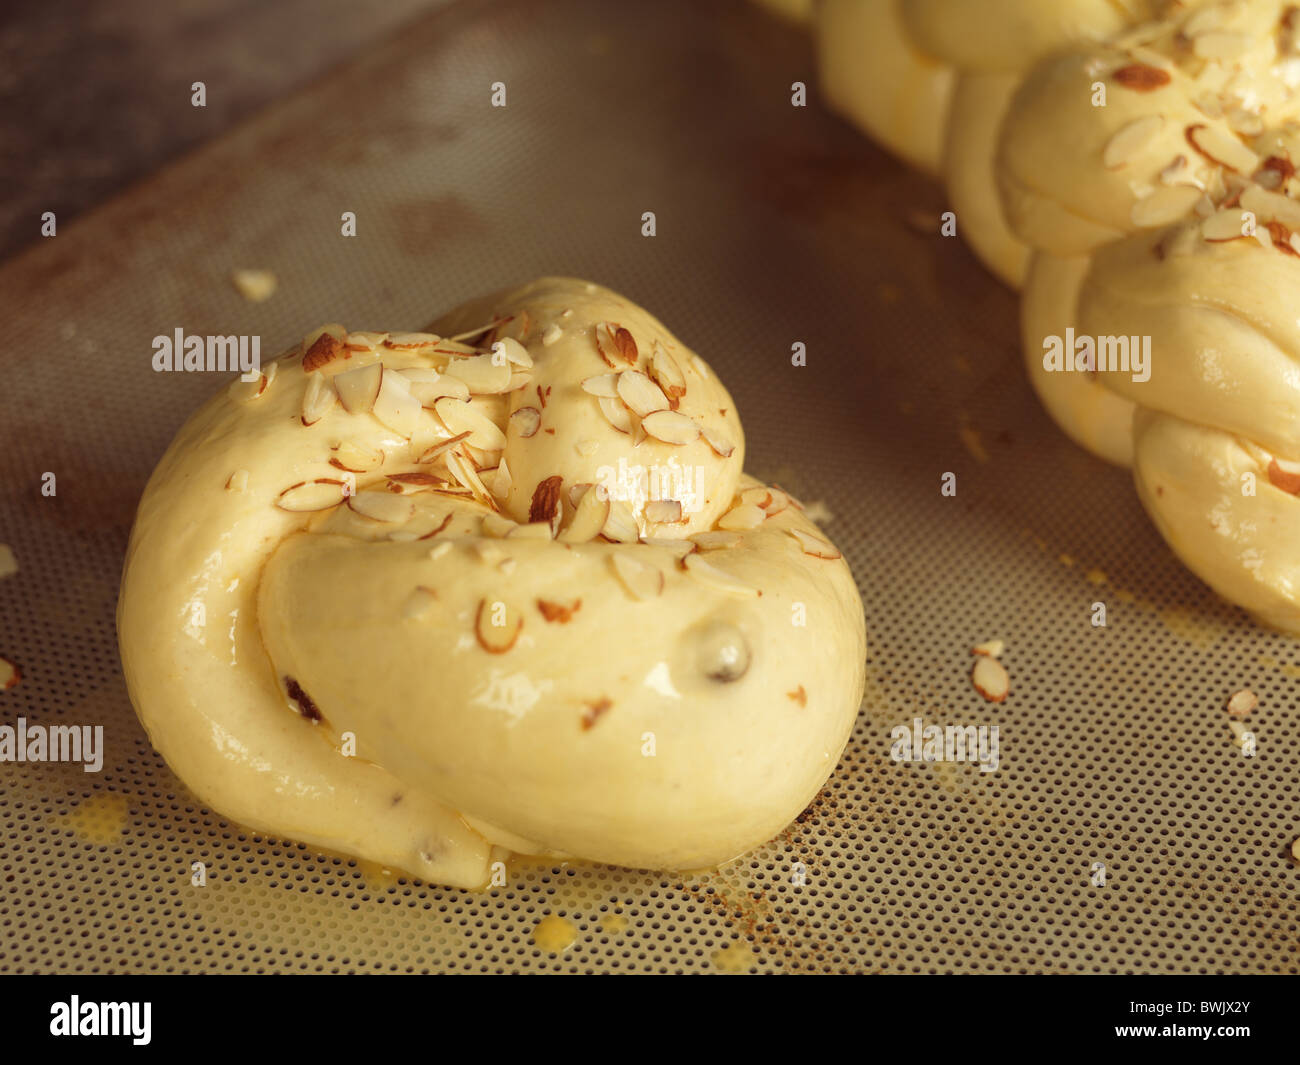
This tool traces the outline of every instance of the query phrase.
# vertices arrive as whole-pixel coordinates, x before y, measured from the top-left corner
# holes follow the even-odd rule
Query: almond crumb
[[[796,702],[802,707],[806,707],[807,703],[807,697],[806,692],[803,686],[799,685],[795,691],[787,692],[787,697]]]

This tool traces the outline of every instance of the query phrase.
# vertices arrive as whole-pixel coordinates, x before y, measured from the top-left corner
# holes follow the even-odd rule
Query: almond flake
[[[657,597],[662,593],[664,585],[664,574],[660,569],[649,562],[633,557],[628,552],[616,551],[609,556],[616,574],[630,595],[638,601],[645,601]]]
[[[1300,470],[1291,467],[1291,464],[1285,464],[1273,456],[1268,467],[1268,477],[1271,484],[1282,491],[1294,495],[1300,494]]]
[[[568,604],[538,598],[537,607],[547,622],[565,624],[572,620],[573,615],[581,608],[582,600],[579,598]]]
[[[399,524],[409,520],[414,515],[414,503],[403,495],[381,490],[367,490],[355,493],[348,500],[348,507],[358,514],[379,522]]]
[[[345,346],[352,351],[371,352],[376,350],[390,335],[386,332],[359,331],[348,333],[344,339]]]
[[[534,407],[529,406],[516,409],[509,417],[509,423],[521,438],[527,439],[535,435],[540,427],[541,419],[541,411]]]
[[[340,373],[332,379],[342,406],[350,413],[363,414],[371,411],[379,394],[384,374],[383,362],[376,362]]]
[[[450,374],[438,375],[436,382],[423,379],[411,379],[410,390],[412,396],[428,409],[433,409],[438,399],[446,397],[466,402],[470,399],[470,389],[465,382]]]
[[[644,418],[642,423],[647,434],[662,442],[678,446],[691,443],[700,436],[700,428],[692,419],[678,412],[661,410],[650,414]]]
[[[589,457],[596,453],[599,448],[599,442],[591,439],[579,440],[575,445],[575,451],[582,457]]]
[[[390,484],[390,490],[400,494],[408,495],[444,486],[446,482],[439,478],[425,472],[415,471],[387,475],[387,479]]]
[[[638,539],[639,530],[632,512],[625,502],[615,499],[609,499],[609,516],[600,532],[606,539],[619,543],[632,543]]]
[[[978,644],[973,647],[971,653],[978,656],[990,656],[996,658],[1000,657],[1005,648],[1004,641],[995,639]]]
[[[437,442],[424,451],[416,461],[420,464],[432,462],[441,455],[465,441],[470,437],[471,433],[467,430],[454,436]]]
[[[654,500],[647,503],[644,509],[646,521],[651,524],[677,524],[685,521],[681,503],[675,500]]]
[[[611,369],[621,369],[620,363],[634,365],[637,361],[637,346],[629,331],[615,323],[601,322],[596,325],[593,331],[593,336],[598,353]]]
[[[434,545],[429,552],[429,558],[436,561],[444,557],[452,551],[454,546],[450,541],[444,540]]]
[[[491,479],[490,490],[495,498],[503,501],[508,498],[513,484],[513,479],[504,456],[498,466],[494,475]]]
[[[1202,195],[1201,189],[1193,186],[1181,185],[1161,188],[1134,203],[1130,213],[1131,223],[1140,228],[1155,228],[1170,224],[1186,216],[1194,207]]]
[[[1162,184],[1169,186],[1192,183],[1187,180],[1189,168],[1188,160],[1186,155],[1180,154],[1161,171],[1159,176]]]
[[[690,538],[700,549],[705,551],[727,549],[738,546],[743,540],[743,536],[733,531],[715,530],[695,534]]]
[[[417,351],[423,348],[432,347],[440,342],[440,338],[434,334],[419,332],[390,334],[383,344],[393,350],[412,351]]]
[[[273,362],[264,367],[257,376],[249,380],[244,380],[242,376],[233,381],[228,391],[230,396],[238,402],[248,402],[261,396],[266,392],[274,378],[277,370],[277,363]]]
[[[301,344],[301,352],[304,354],[311,350],[321,335],[328,334],[342,343],[348,335],[346,328],[338,323],[328,323],[312,330],[304,335]]]
[[[705,428],[701,430],[701,435],[711,450],[721,458],[729,458],[735,450],[735,445],[727,438],[717,431]]]
[[[677,408],[677,400],[686,394],[686,383],[684,374],[676,360],[671,356],[660,341],[656,339],[653,344],[650,365],[650,372],[655,381],[669,399],[673,410]]]
[[[1247,689],[1243,689],[1233,694],[1229,699],[1226,706],[1228,713],[1236,717],[1243,717],[1249,715],[1258,705],[1258,699],[1254,693]]]
[[[494,355],[482,354],[456,360],[450,364],[446,372],[446,376],[462,381],[471,394],[499,394],[509,390],[512,374],[511,363],[504,359],[498,360]]]
[[[493,357],[499,356],[507,363],[526,368],[532,368],[534,364],[532,357],[520,341],[512,337],[507,336],[495,342],[492,346]]]
[[[306,482],[301,482],[282,491],[276,501],[276,506],[283,510],[291,512],[311,512],[324,510],[342,503],[348,494],[348,487],[343,481],[321,478]]]
[[[581,383],[581,387],[584,392],[602,398],[616,398],[618,394],[618,379],[620,375],[616,373],[609,373],[586,378]]]
[[[1245,34],[1228,31],[1211,31],[1195,36],[1193,43],[1194,53],[1200,58],[1210,60],[1236,59],[1248,51],[1251,45],[1251,38]]]
[[[567,543],[584,543],[592,540],[601,533],[609,519],[610,503],[605,493],[597,491],[584,491],[575,502],[571,493],[570,498],[575,507],[572,519],[566,528],[558,535],[558,540]]]
[[[829,542],[819,537],[800,529],[795,528],[787,530],[798,543],[804,553],[814,557],[830,560],[838,559],[842,557],[841,553]]]
[[[426,615],[436,604],[437,596],[434,590],[425,586],[417,586],[407,599],[402,612],[404,619],[417,619]]]
[[[1125,166],[1143,153],[1160,133],[1164,125],[1164,119],[1161,115],[1152,114],[1140,117],[1122,127],[1112,136],[1103,149],[1103,163],[1108,170],[1115,170]]]
[[[446,461],[448,468],[455,480],[469,490],[477,501],[495,509],[496,504],[479,477],[471,461],[459,450],[453,450],[446,453]]]
[[[1134,91],[1147,92],[1158,89],[1169,83],[1171,79],[1169,71],[1158,67],[1141,64],[1130,64],[1116,70],[1112,76],[1119,84]]]
[[[563,335],[563,329],[557,324],[553,323],[543,332],[542,339],[542,343],[544,347],[551,347],[561,339]]]
[[[1233,172],[1241,174],[1252,174],[1259,166],[1261,161],[1257,154],[1232,135],[1215,126],[1195,124],[1185,127],[1185,137],[1188,143],[1208,160]]]
[[[755,528],[761,524],[767,516],[765,511],[756,505],[742,503],[724,514],[717,522],[718,528],[725,530],[746,530]]]
[[[240,295],[249,302],[260,303],[269,298],[276,290],[278,282],[275,274],[269,270],[255,269],[237,269],[232,272],[232,281]]]
[[[249,476],[248,470],[242,468],[232,472],[225,486],[228,491],[242,492],[246,490]]]
[[[788,494],[776,487],[756,487],[744,490],[740,495],[740,503],[756,506],[768,517],[772,517],[789,508],[794,500]]]
[[[701,583],[716,590],[741,596],[754,597],[758,596],[758,589],[706,561],[701,553],[691,553],[682,560],[688,573]]]
[[[348,358],[349,354],[342,340],[327,332],[320,334],[303,356],[302,367],[305,373],[315,372],[334,362]]]
[[[467,442],[471,445],[489,451],[500,451],[506,447],[506,436],[496,424],[478,408],[466,402],[444,397],[435,402],[435,412],[453,436],[469,430],[470,434]]]
[[[994,703],[1003,703],[1009,692],[1009,676],[1006,670],[996,658],[986,655],[978,656],[972,672],[972,683],[981,696],[987,701]]]
[[[308,380],[303,399],[300,417],[302,424],[309,427],[317,422],[333,408],[338,398],[332,383],[319,372],[312,372],[307,375]]]
[[[500,654],[508,652],[515,644],[523,625],[523,617],[519,611],[503,602],[484,599],[479,602],[475,624],[475,633],[481,647],[489,653]]]
[[[384,372],[381,377],[381,386],[372,406],[371,413],[384,425],[400,435],[409,439],[415,433],[422,417],[422,406],[410,391],[411,384],[407,378],[394,372]]]
[[[18,665],[4,657],[0,657],[0,691],[11,690],[22,680],[22,675]]]
[[[368,447],[352,440],[344,440],[331,449],[333,453],[328,461],[332,466],[352,473],[366,473],[380,466],[385,458],[382,450]]]
[[[631,411],[642,418],[651,413],[669,409],[669,402],[663,391],[647,376],[639,371],[629,370],[618,375],[617,388],[619,397]]]
[[[622,433],[630,434],[633,427],[631,414],[621,400],[615,398],[599,397],[598,403],[602,413],[612,428]]]
[[[1244,231],[1245,227],[1242,210],[1237,209],[1226,209],[1217,212],[1201,223],[1202,236],[1207,241],[1213,243],[1221,243],[1242,238],[1248,235]]]
[[[492,321],[485,325],[450,337],[444,338],[444,342],[459,343],[477,337],[494,330],[507,323],[511,320],[512,316],[497,316]]]
[[[529,523],[545,522],[554,530],[558,529],[562,511],[560,493],[562,486],[562,477],[558,474],[539,481],[530,500]]]

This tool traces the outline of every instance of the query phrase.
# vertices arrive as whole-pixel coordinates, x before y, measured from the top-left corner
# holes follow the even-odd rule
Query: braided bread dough
[[[998,133],[1005,111],[1023,75],[1037,59],[1074,39],[1103,39],[1147,12],[1147,0],[981,0],[823,0],[814,13],[823,88],[828,101],[895,153],[929,173],[942,175],[960,230],[982,261],[1009,285],[1020,288],[1026,267],[1027,251],[1006,226],[998,198],[994,164]]]
[[[705,364],[645,311],[599,286],[554,277],[468,304],[433,324],[439,337],[464,333],[477,347],[424,334],[360,334],[332,325],[201,407],[180,431],[149,481],[131,538],[119,607],[120,642],[128,690],[153,743],[183,780],[219,812],[252,828],[380,862],[447,885],[482,886],[497,848],[644,867],[689,868],[721,863],[771,838],[809,803],[836,764],[855,719],[865,680],[863,609],[847,565],[787,494],[743,476],[744,436],[730,395]]]
[[[1027,79],[1007,115],[999,161],[1007,212],[1018,235],[1035,247],[1024,311],[1025,346],[1030,365],[1059,392],[1051,411],[1080,442],[1109,458],[1132,463],[1140,498],[1170,545],[1211,587],[1273,626],[1300,632],[1300,557],[1294,549],[1300,443],[1300,331],[1294,309],[1300,301],[1300,213],[1292,161],[1300,157],[1300,52],[1295,45],[1294,7],[1279,0],[1227,1],[1185,8],[1103,45],[1072,50],[1046,61]],[[1068,325],[1087,337],[1151,337],[1151,379],[1142,382],[1123,372],[1047,374],[1040,369],[1044,337],[1062,334]],[[1093,106],[1094,84],[1106,85],[1106,106]]]

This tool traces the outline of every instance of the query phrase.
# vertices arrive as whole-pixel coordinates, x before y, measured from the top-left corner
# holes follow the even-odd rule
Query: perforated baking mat
[[[1019,365],[1015,299],[927,222],[942,208],[941,192],[873,148],[819,105],[808,41],[750,4],[506,2],[456,3],[0,268],[5,342],[0,347],[0,534],[21,568],[0,583],[0,652],[21,666],[23,681],[0,697],[4,723],[104,725],[107,757],[97,775],[71,764],[0,762],[0,971],[1099,972],[1296,972],[1298,880],[1286,850],[1300,830],[1300,646],[1256,627],[1181,569],[1142,514],[1127,476],[1074,448],[1040,410]],[[151,337],[165,333],[259,333],[274,352],[320,321],[415,329],[463,298],[547,272],[591,277],[639,300],[714,364],[732,389],[746,426],[752,471],[824,506],[865,599],[869,645],[867,694],[850,746],[820,797],[781,837],[724,869],[681,876],[566,864],[514,865],[508,886],[480,894],[443,889],[244,830],[198,803],[152,750],[128,703],[115,646],[114,609],[129,522],[148,474],[182,420],[219,382],[208,376],[153,373]],[[1000,766],[893,761],[891,729],[920,717],[924,725],[999,726]],[[1013,690],[1004,705],[986,704],[970,683],[972,644],[1002,638]],[[1222,704],[1243,686],[1258,694],[1253,757],[1236,744]],[[228,279],[244,266],[274,270],[280,289],[265,304],[245,303]],[[537,946],[539,921],[547,931],[574,942],[557,954]],[[809,84],[809,107],[791,106],[794,81]],[[356,212],[357,236],[340,237],[341,212]],[[493,82],[505,83],[507,107],[490,107]],[[943,474],[956,473],[957,495],[941,494]],[[793,344],[806,345],[807,366],[792,366]],[[644,212],[655,212],[656,236],[642,236]]]

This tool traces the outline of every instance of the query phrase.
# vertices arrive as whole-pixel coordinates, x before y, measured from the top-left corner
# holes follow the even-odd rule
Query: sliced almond
[[[1294,495],[1300,494],[1300,470],[1291,467],[1291,464],[1285,464],[1274,456],[1270,461],[1267,472],[1270,483],[1282,491]]]
[[[657,338],[653,343],[650,364],[650,372],[655,381],[669,399],[672,409],[676,409],[678,399],[686,394],[686,381],[682,368]]]
[[[514,646],[523,627],[523,617],[520,611],[501,601],[491,601],[484,599],[479,602],[475,624],[475,633],[480,646],[490,654],[505,654]]]
[[[511,382],[512,370],[511,363],[504,359],[498,360],[493,355],[483,354],[455,360],[448,367],[445,375],[463,382],[471,394],[499,394],[508,390]]]
[[[638,357],[637,346],[630,332],[616,323],[602,322],[596,325],[593,331],[593,335],[596,347],[603,360],[613,369],[620,369],[625,365],[635,366]]]
[[[572,620],[573,616],[581,607],[582,599],[578,598],[569,603],[547,600],[538,598],[537,603],[539,611],[548,623],[566,624]]]
[[[695,534],[690,538],[702,550],[706,551],[728,549],[738,546],[743,540],[743,536],[736,532],[723,530],[714,530]]]
[[[349,332],[344,339],[345,346],[352,351],[369,352],[376,350],[390,335],[386,332],[359,331],[357,332]]]
[[[532,357],[522,343],[513,337],[505,336],[493,343],[492,350],[494,356],[498,356],[507,363],[526,368],[531,368],[534,364]]]
[[[1196,184],[1188,179],[1190,169],[1186,155],[1180,154],[1161,171],[1159,177],[1163,185],[1170,186],[1181,184]]]
[[[266,393],[277,372],[278,363],[272,362],[262,368],[255,378],[244,380],[242,376],[233,381],[228,391],[230,396],[238,402],[248,402],[258,398]]]
[[[1233,694],[1227,702],[1226,707],[1229,714],[1236,717],[1245,717],[1258,707],[1258,698],[1253,692],[1247,689],[1243,689]]]
[[[718,528],[725,530],[746,530],[756,528],[767,518],[766,512],[756,505],[743,503],[724,514],[717,522]]]
[[[1261,161],[1257,154],[1236,137],[1218,126],[1197,123],[1187,126],[1185,130],[1185,138],[1192,147],[1208,160],[1237,174],[1252,174],[1259,166]]]
[[[269,298],[276,290],[278,282],[275,274],[269,270],[257,269],[235,269],[231,275],[232,281],[242,297],[251,303],[260,303]]]
[[[379,394],[382,382],[384,368],[382,362],[376,362],[349,370],[335,376],[333,382],[342,406],[350,413],[361,414],[370,412]]]
[[[482,336],[487,333],[494,331],[501,326],[511,321],[513,316],[497,316],[492,321],[485,325],[450,337],[444,338],[443,343],[449,342],[458,343]]]
[[[301,350],[304,354],[312,348],[321,335],[328,334],[341,342],[347,337],[348,333],[345,327],[338,323],[328,323],[312,330],[304,335],[301,344]]]
[[[410,519],[414,513],[414,503],[405,496],[386,491],[368,490],[355,493],[348,500],[348,507],[358,514],[378,522],[387,523],[402,523]]]
[[[787,530],[796,541],[804,553],[817,558],[831,560],[842,558],[841,552],[826,540],[798,528]]]
[[[755,598],[760,590],[706,561],[703,555],[697,552],[687,555],[682,561],[687,571],[698,581],[711,588],[731,594]]]
[[[410,392],[425,408],[433,409],[438,399],[446,397],[468,402],[471,391],[465,382],[449,374],[440,375],[436,381],[420,380],[411,380]]]
[[[1141,92],[1154,91],[1171,82],[1171,73],[1160,67],[1143,64],[1130,64],[1116,70],[1111,77],[1126,88]]]
[[[327,509],[343,502],[348,493],[348,485],[343,481],[326,478],[321,478],[306,482],[301,482],[282,491],[276,501],[276,506],[283,510],[291,512],[313,512]]]
[[[740,503],[756,506],[764,512],[765,516],[772,517],[781,513],[792,505],[793,499],[789,494],[774,486],[762,486],[744,490],[740,495]]]
[[[1009,692],[1009,677],[1007,671],[996,658],[987,655],[978,657],[972,672],[972,683],[981,696],[987,701],[995,703],[1003,703]]]
[[[736,447],[728,438],[715,430],[709,429],[702,429],[701,434],[708,445],[717,455],[723,458],[729,458],[733,453]]]
[[[1218,211],[1201,223],[1201,230],[1204,240],[1213,243],[1221,243],[1243,238],[1248,235],[1244,232],[1243,212],[1238,209],[1226,209]]]
[[[639,371],[629,370],[618,375],[617,386],[619,397],[632,412],[643,418],[647,415],[656,411],[663,411],[669,409],[669,402],[663,391],[647,376]]]
[[[638,539],[639,531],[635,518],[631,510],[624,501],[610,498],[608,517],[600,532],[605,538],[617,543],[632,543]]]
[[[396,372],[385,372],[381,378],[381,385],[370,412],[384,425],[400,435],[409,439],[415,432],[423,417],[421,404],[411,393],[409,380]]]
[[[479,477],[472,463],[460,449],[446,452],[446,461],[448,468],[455,480],[469,490],[474,498],[492,508],[496,508],[495,502]]]
[[[4,657],[0,657],[0,691],[9,690],[13,688],[21,681],[22,675],[18,665]]]
[[[644,512],[646,521],[651,524],[677,524],[686,521],[681,503],[676,500],[652,500],[645,505]]]
[[[225,486],[228,491],[242,492],[246,490],[250,473],[245,469],[240,468],[233,472],[228,479]]]
[[[385,346],[393,350],[410,351],[416,351],[426,348],[430,348],[438,344],[441,338],[434,334],[421,332],[408,332],[390,334],[384,342]]]
[[[508,498],[513,485],[513,479],[506,461],[503,457],[490,481],[485,481],[494,497],[503,501]]]
[[[1146,197],[1135,202],[1130,213],[1131,223],[1140,228],[1154,228],[1164,226],[1183,218],[1192,210],[1203,195],[1200,189],[1194,186],[1182,185],[1178,186],[1161,187]]]
[[[521,438],[527,439],[535,435],[540,427],[541,419],[541,411],[534,407],[528,406],[518,408],[510,414],[509,421],[510,425]]]
[[[597,491],[585,491],[577,501],[572,519],[568,525],[558,536],[559,541],[569,543],[584,543],[592,540],[601,533],[609,519],[610,503],[605,493]]]
[[[687,555],[700,548],[694,539],[681,539],[654,537],[643,537],[640,542],[646,545],[670,552],[676,562],[680,562]]]
[[[469,430],[468,444],[486,450],[503,450],[506,445],[506,436],[497,425],[478,408],[469,403],[446,397],[435,401],[434,411],[453,436]]]
[[[581,387],[584,392],[602,398],[616,398],[618,394],[618,380],[621,374],[609,373],[586,378],[581,383]]]
[[[700,436],[699,426],[690,418],[678,412],[662,410],[647,415],[642,422],[644,429],[648,435],[662,442],[678,446],[691,443]]]
[[[1103,150],[1103,165],[1110,170],[1120,169],[1139,157],[1159,135],[1165,124],[1163,116],[1156,114],[1149,114],[1136,119],[1122,127],[1109,139]]]
[[[632,431],[633,423],[631,413],[620,399],[615,398],[599,397],[598,403],[602,413],[613,429],[629,435]]]
[[[472,434],[467,430],[449,438],[439,441],[428,448],[417,458],[417,463],[423,464],[431,462],[457,446],[468,439]]]
[[[551,347],[561,339],[563,335],[563,330],[557,323],[553,323],[547,327],[542,336],[542,343],[544,347]]]
[[[446,483],[443,479],[422,471],[414,471],[386,475],[390,491],[399,494],[408,495],[443,487]]]
[[[657,597],[662,593],[664,585],[664,575],[661,569],[645,560],[634,557],[626,551],[615,551],[610,556],[612,565],[616,574],[630,595],[639,602]]]
[[[1000,657],[1005,648],[1004,641],[996,639],[991,640],[975,645],[972,649],[972,654],[979,656],[990,656],[996,658]]]
[[[317,423],[336,404],[338,397],[332,383],[319,372],[312,372],[307,375],[307,384],[303,398],[300,419],[303,425],[308,427]]]
[[[302,369],[307,373],[318,371],[336,361],[341,361],[348,358],[350,354],[342,340],[327,331],[319,335],[303,356]]]
[[[330,465],[349,472],[358,473],[370,472],[382,464],[384,459],[384,452],[350,439],[342,441],[331,449]]]
[[[562,476],[554,475],[539,482],[535,488],[530,502],[529,523],[545,522],[554,530],[558,530],[562,512],[560,494],[562,487]]]

